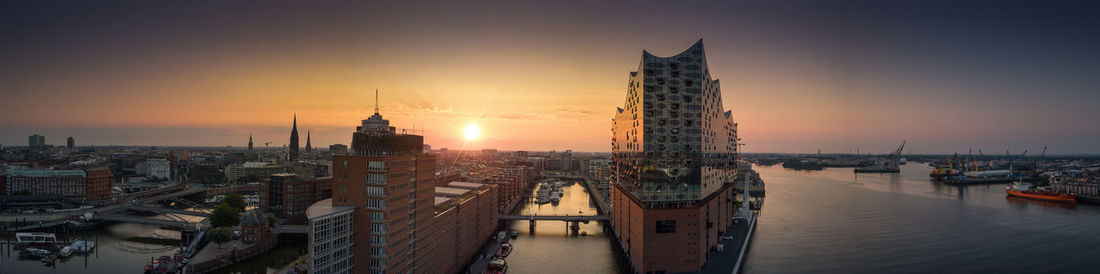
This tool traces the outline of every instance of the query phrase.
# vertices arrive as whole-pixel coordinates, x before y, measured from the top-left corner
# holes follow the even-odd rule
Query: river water
[[[1100,266],[1097,260],[1100,250],[1100,207],[1088,204],[1066,205],[1005,197],[1004,184],[956,187],[930,182],[928,175],[931,168],[918,162],[902,166],[901,174],[854,174],[851,168],[833,168],[820,171],[793,171],[777,166],[756,168],[766,182],[767,198],[759,217],[744,269],[745,273],[1096,273]]]

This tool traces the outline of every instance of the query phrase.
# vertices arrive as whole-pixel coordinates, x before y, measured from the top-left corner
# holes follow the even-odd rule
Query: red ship
[[[1005,188],[1006,193],[1011,196],[1032,199],[1055,202],[1066,203],[1076,203],[1076,195],[1071,193],[1061,193],[1032,189],[1027,185],[1017,183]]]

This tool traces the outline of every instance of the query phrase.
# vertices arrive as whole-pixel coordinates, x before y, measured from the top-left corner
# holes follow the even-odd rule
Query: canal
[[[902,166],[900,174],[854,174],[851,168],[831,168],[820,171],[793,171],[779,166],[755,167],[766,182],[767,198],[760,215],[744,269],[745,273],[1086,273],[1097,271],[1095,259],[1100,249],[1100,207],[1088,204],[1066,205],[1005,197],[1004,185],[950,186],[930,181],[928,175],[931,168],[918,162]]]
[[[510,273],[620,273],[628,268],[611,239],[605,232],[603,224],[597,222],[581,223],[578,235],[572,235],[564,221],[538,221],[533,231],[527,221],[514,221],[508,226],[521,234],[517,238],[511,241],[515,247],[513,252],[506,258]],[[597,210],[581,182],[567,181],[563,188],[563,197],[558,205],[548,204],[540,205],[532,203],[522,204],[517,210],[516,214],[563,215],[597,215]],[[531,191],[534,198],[537,187]]]

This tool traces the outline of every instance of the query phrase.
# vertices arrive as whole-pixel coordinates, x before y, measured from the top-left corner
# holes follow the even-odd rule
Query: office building
[[[358,126],[352,137],[352,155],[333,155],[333,206],[355,206],[354,222],[357,229],[355,239],[354,265],[356,273],[422,273],[418,267],[422,267],[428,255],[426,246],[430,244],[428,228],[434,213],[435,157],[422,152],[423,136],[397,133],[379,113],[376,105],[375,113]]]
[[[316,202],[308,208],[306,215],[309,221],[308,232],[309,273],[318,274],[349,273],[365,273],[363,272],[354,272],[356,266],[352,256],[355,252],[356,246],[354,246],[356,233],[355,220],[355,206],[334,206],[331,198]]]
[[[246,181],[251,178],[256,180],[250,182],[257,182],[262,179],[277,173],[285,172],[288,169],[284,166],[266,162],[246,162],[242,164],[233,164],[226,167],[225,170],[226,179],[231,183]]]
[[[166,159],[146,159],[142,164],[137,166],[139,174],[144,174],[147,178],[154,179],[159,179],[163,180],[171,178],[171,170],[169,161]]]
[[[73,150],[75,147],[75,139],[71,136],[67,138],[67,147],[69,150]]]
[[[703,44],[701,39],[685,51],[670,57],[659,57],[643,51],[638,70],[630,73],[625,103],[613,117],[612,160],[615,183],[611,187],[611,201],[614,212],[612,222],[616,234],[635,271],[643,273],[671,273],[699,271],[706,261],[709,249],[715,246],[729,224],[733,211],[732,183],[737,170],[737,130],[730,111],[724,111],[718,80],[712,80],[707,67]]]
[[[31,148],[36,148],[45,146],[45,136],[35,134],[28,137],[28,147]]]

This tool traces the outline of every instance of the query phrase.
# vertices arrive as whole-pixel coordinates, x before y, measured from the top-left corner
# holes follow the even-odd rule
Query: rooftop
[[[352,211],[356,208],[352,206],[332,206],[332,198],[316,202],[309,207],[306,212],[307,218],[314,218],[333,214],[348,211]]]
[[[447,197],[441,197],[437,196],[435,197],[434,198],[434,205],[437,206],[447,202],[448,201],[452,199]]]
[[[484,186],[484,184],[476,183],[465,182],[461,182],[455,181],[457,182],[451,182],[447,185],[452,188],[471,189],[478,189]]]
[[[463,195],[471,191],[468,189],[457,188],[447,187],[435,187],[435,189],[437,196],[450,197],[457,197]]]

